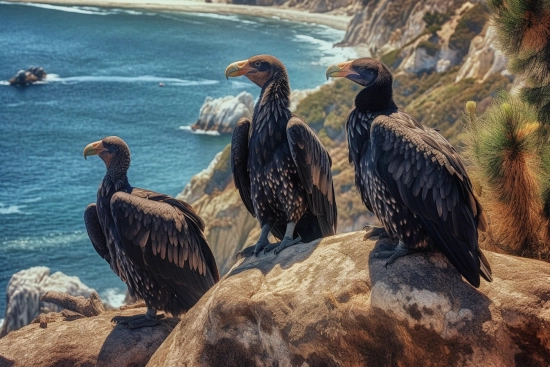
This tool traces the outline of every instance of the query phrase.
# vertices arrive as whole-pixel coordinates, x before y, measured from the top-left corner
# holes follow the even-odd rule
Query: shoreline
[[[283,20],[324,25],[336,29],[345,31],[352,17],[350,16],[315,13],[311,13],[304,11],[266,6],[252,6],[228,4],[208,3],[198,1],[182,0],[158,0],[154,3],[144,0],[120,0],[112,1],[90,0],[33,0],[29,1],[19,0],[7,0],[7,2],[16,3],[32,3],[56,5],[71,6],[89,6],[105,8],[142,9],[160,11],[195,13],[204,13],[227,14],[245,15],[268,18],[272,18],[276,17]]]

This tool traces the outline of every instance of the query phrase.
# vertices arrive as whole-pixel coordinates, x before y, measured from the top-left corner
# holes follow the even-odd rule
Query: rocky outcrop
[[[56,321],[45,324],[34,323],[23,328],[12,332],[0,340],[0,366],[10,367],[97,366],[108,366],[117,367],[130,366],[134,367],[146,365],[152,355],[173,329],[180,319],[174,318],[165,318],[155,328],[129,329],[122,325],[114,325],[110,320],[115,316],[128,316],[146,312],[146,307],[121,310],[112,310],[106,311],[97,316],[82,318],[72,321]]]
[[[39,67],[31,67],[26,70],[21,70],[12,78],[7,82],[11,85],[16,86],[25,86],[41,81],[45,79],[47,75],[43,68]]]
[[[222,98],[214,99],[210,97],[206,98],[200,110],[198,120],[189,128],[195,132],[207,132],[232,133],[233,129],[240,118],[245,117],[251,118],[254,106],[254,100],[251,94],[247,92],[242,92],[236,96],[227,96]]]
[[[56,312],[62,309],[58,306],[48,302],[44,302],[39,299],[48,291],[56,291],[66,293],[75,296],[80,296],[89,297],[93,290],[82,283],[78,277],[68,276],[60,272],[56,272],[50,275],[50,269],[46,267],[41,266],[27,269],[14,274],[8,284],[6,295],[7,305],[5,319],[4,323],[0,332],[0,337],[5,335],[9,332],[20,328],[27,325],[41,313]]]
[[[390,245],[388,240],[364,240],[364,233],[348,233],[288,248],[276,256],[271,253],[249,258],[240,262],[190,310],[152,357],[147,366],[199,365],[204,366],[321,366],[510,366],[547,366],[550,356],[550,295],[548,291],[549,263],[486,252],[487,257],[492,266],[494,279],[492,283],[483,281],[480,289],[474,289],[464,281],[443,255],[436,253],[420,253],[400,258],[386,267],[386,259],[377,259],[374,253]]]
[[[496,33],[494,27],[487,27],[484,32],[473,39],[470,45],[469,52],[456,77],[456,82],[466,78],[473,78],[482,81],[486,80],[490,75],[498,73],[507,73],[506,69],[507,59],[501,51],[496,48]]]

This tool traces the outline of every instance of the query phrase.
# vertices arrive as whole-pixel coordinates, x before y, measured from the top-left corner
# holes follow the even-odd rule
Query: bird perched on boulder
[[[355,105],[348,118],[347,129],[350,162],[354,164],[356,185],[367,208],[376,214],[389,236],[399,241],[394,251],[381,251],[378,257],[389,257],[388,264],[401,256],[423,249],[439,249],[467,280],[477,288],[480,284],[480,275],[491,282],[491,268],[478,245],[478,229],[484,230],[487,224],[483,209],[474,194],[472,185],[460,156],[445,138],[433,129],[425,127],[408,114],[399,110],[393,100],[392,74],[384,64],[370,57],[331,65],[326,72],[326,77],[345,77],[364,87],[356,96]]]
[[[257,218],[261,226],[261,233],[258,242],[240,253],[244,257],[273,250],[275,254],[287,247],[302,242],[309,242],[335,233],[337,225],[337,213],[331,171],[331,158],[313,131],[299,118],[291,115],[289,108],[290,88],[286,69],[281,61],[271,55],[257,55],[249,59],[232,63],[227,67],[225,74],[227,78],[243,75],[261,88],[261,94],[255,106],[252,119],[243,118],[237,123],[232,136],[231,158],[235,184],[248,211]],[[281,242],[270,244],[268,240],[269,231]]]
[[[176,316],[189,309],[200,299],[203,294],[219,280],[219,275],[215,260],[203,234],[204,224],[201,219],[187,203],[166,195],[143,189],[133,187],[128,183],[127,173],[130,163],[130,150],[120,137],[110,136],[86,146],[83,153],[85,158],[91,155],[98,155],[105,163],[107,171],[98,189],[96,204],[90,204],[86,209],[84,215],[87,232],[92,243],[98,254],[108,262],[113,270],[127,285],[131,296],[143,299],[147,307],[147,314],[128,317],[118,316],[113,321],[135,328],[158,324],[156,313],[158,309]]]

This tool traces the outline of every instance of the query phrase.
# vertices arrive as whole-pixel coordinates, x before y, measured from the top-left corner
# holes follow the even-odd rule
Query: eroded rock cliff
[[[546,366],[550,358],[550,296],[547,283],[550,276],[550,264],[542,262],[491,253],[486,254],[492,266],[494,279],[492,283],[483,281],[480,289],[475,289],[465,282],[444,256],[438,253],[418,254],[403,257],[386,267],[386,259],[376,259],[375,252],[388,245],[388,240],[364,240],[365,233],[358,232],[339,235],[286,249],[277,256],[264,254],[241,261],[189,311],[149,361],[149,366],[195,365],[212,366],[266,366],[277,365],[310,366],[328,365],[349,366],[367,365],[378,366]]]

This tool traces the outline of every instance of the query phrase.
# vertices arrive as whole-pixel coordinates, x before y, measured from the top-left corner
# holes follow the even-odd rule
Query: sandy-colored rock
[[[239,119],[243,117],[252,118],[254,103],[254,98],[250,93],[242,91],[238,96],[230,96],[214,99],[211,96],[206,98],[200,110],[198,120],[190,127],[192,131],[213,132],[231,134]]]
[[[488,27],[483,33],[475,37],[471,42],[469,52],[456,77],[456,82],[466,78],[474,78],[483,81],[492,74],[506,72],[507,59],[501,51],[497,49],[496,40],[496,30],[492,27]]]
[[[7,305],[5,317],[5,321],[0,330],[0,338],[12,330],[18,329],[28,324],[41,313],[54,312],[62,310],[59,306],[48,302],[41,301],[41,297],[49,291],[56,291],[66,293],[75,296],[89,297],[93,290],[82,283],[78,277],[72,276],[68,276],[60,272],[56,272],[50,275],[50,269],[43,266],[39,266],[23,270],[14,274],[10,280],[6,292]]]
[[[162,319],[160,325],[152,328],[129,329],[122,325],[115,325],[111,323],[112,316],[121,315],[132,315],[146,312],[146,308],[135,308],[122,311],[118,310],[112,310],[106,311],[97,316],[69,321],[48,322],[45,328],[38,323],[34,323],[18,330],[13,331],[0,340],[0,367],[48,367],[107,366],[111,367],[138,366],[146,365],[150,357],[172,330],[179,320],[174,318]]]
[[[364,233],[357,232],[339,235],[286,249],[276,256],[271,253],[249,258],[239,263],[191,309],[149,361],[148,366],[371,366],[547,366],[550,359],[550,264],[538,261],[486,252],[492,266],[494,279],[492,283],[484,281],[477,290],[464,281],[443,255],[438,253],[416,254],[397,259],[394,263],[386,267],[386,260],[373,257],[375,252],[388,245],[389,240],[364,240]]]

